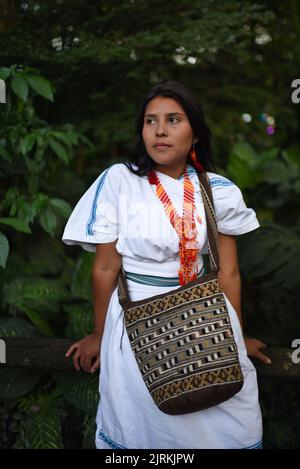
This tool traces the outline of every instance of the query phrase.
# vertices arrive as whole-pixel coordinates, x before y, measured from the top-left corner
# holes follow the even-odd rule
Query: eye
[[[147,118],[145,122],[147,123],[145,124],[149,124],[151,120],[152,121],[154,120],[151,118]]]
[[[173,121],[170,123],[175,123],[180,121],[180,119],[176,117],[169,117],[169,121]],[[146,118],[145,123],[147,124],[151,124],[151,122],[152,122],[156,119],[152,118]]]

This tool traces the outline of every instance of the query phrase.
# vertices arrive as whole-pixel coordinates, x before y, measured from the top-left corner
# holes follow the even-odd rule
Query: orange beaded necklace
[[[199,243],[197,240],[197,232],[194,217],[195,206],[194,197],[194,187],[188,175],[187,166],[186,166],[184,174],[184,192],[183,213],[183,217],[179,216],[173,204],[161,183],[155,170],[153,169],[149,171],[149,182],[156,185],[156,194],[164,206],[165,211],[172,225],[179,237],[179,244],[180,266],[178,273],[179,281],[180,285],[184,285],[192,280],[196,279],[198,268],[198,255],[200,247]]]

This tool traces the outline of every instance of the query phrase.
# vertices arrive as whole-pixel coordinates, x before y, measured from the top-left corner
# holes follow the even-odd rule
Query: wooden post
[[[2,338],[6,346],[6,363],[0,363],[0,367],[7,368],[26,368],[46,370],[72,370],[76,371],[71,358],[65,358],[65,354],[70,345],[76,341],[76,339],[38,338]],[[269,365],[264,364],[256,359],[251,359],[256,368],[259,378],[277,379],[293,381],[300,381],[300,364],[293,363],[291,355],[294,349],[280,348],[269,348],[262,351],[271,358],[273,364]]]

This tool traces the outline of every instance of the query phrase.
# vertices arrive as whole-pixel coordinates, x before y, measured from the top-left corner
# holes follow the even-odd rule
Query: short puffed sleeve
[[[228,179],[220,175],[213,173],[206,173],[208,174],[213,195],[218,231],[223,234],[228,235],[239,235],[247,233],[258,228],[260,225],[257,219],[255,211],[251,208],[248,208],[245,203],[241,191],[238,186]]]
[[[119,164],[114,164],[103,171],[82,196],[73,210],[65,226],[62,238],[62,241],[68,245],[80,245],[85,251],[96,252],[96,244],[113,242],[118,239],[119,231],[118,194],[119,195],[121,179]]]

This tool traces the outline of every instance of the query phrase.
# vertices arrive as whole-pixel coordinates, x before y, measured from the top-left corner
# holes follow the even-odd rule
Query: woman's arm
[[[237,249],[235,237],[219,233],[218,242],[218,246],[220,262],[220,268],[218,276],[220,287],[234,308],[238,316],[241,326],[248,355],[256,357],[265,363],[270,364],[271,360],[259,350],[267,346],[264,343],[256,339],[248,338],[244,337],[244,327],[241,306],[241,279],[239,270]]]
[[[221,289],[222,289],[237,313],[241,326],[243,334],[244,332],[243,321],[241,307],[241,279],[239,269],[236,241],[234,236],[223,235],[219,233],[218,246],[220,262],[220,268],[218,277]]]
[[[73,360],[74,367],[79,371],[81,366],[84,371],[93,372],[100,366],[100,350],[105,321],[110,299],[113,291],[116,286],[116,282],[120,271],[122,258],[116,249],[117,240],[111,243],[96,244],[96,254],[93,265],[92,272],[93,292],[94,314],[94,329],[92,333],[86,337],[75,343],[67,350],[66,357],[68,357],[76,350]]]
[[[92,272],[93,292],[94,314],[94,333],[98,334],[102,337],[106,315],[110,299],[113,291],[116,286],[116,282],[121,268],[122,261],[122,257],[116,249],[117,240],[111,243],[100,244],[96,245],[96,254],[93,265]]]

